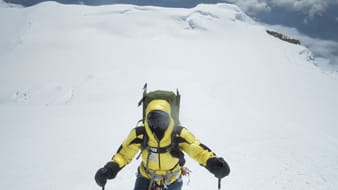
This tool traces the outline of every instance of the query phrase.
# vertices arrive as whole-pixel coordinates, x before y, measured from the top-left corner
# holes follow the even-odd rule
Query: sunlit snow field
[[[0,171],[0,188],[8,190],[28,189],[33,190],[86,190],[99,189],[94,180],[95,171],[104,165],[116,151],[121,142],[141,117],[141,109],[136,105],[141,97],[143,83],[148,82],[149,90],[180,90],[182,97],[180,117],[183,124],[200,140],[228,162],[231,168],[231,175],[222,181],[222,189],[233,190],[280,190],[284,189],[307,190],[333,190],[338,188],[338,85],[337,76],[321,71],[311,59],[311,52],[304,47],[287,43],[267,35],[265,27],[256,23],[235,6],[226,4],[202,5],[189,9],[167,8],[125,5],[117,5],[93,7],[77,5],[64,5],[48,2],[27,8],[0,7]],[[208,171],[189,158],[187,165],[192,171],[190,179],[184,178],[184,190],[217,189],[217,180]],[[140,160],[135,160],[124,168],[114,180],[109,181],[106,189],[133,189],[136,170]]]

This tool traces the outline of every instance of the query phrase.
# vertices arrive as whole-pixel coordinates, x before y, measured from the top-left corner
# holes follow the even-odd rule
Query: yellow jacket
[[[165,132],[164,137],[159,142],[149,127],[147,121],[142,122],[130,132],[127,138],[125,139],[115,155],[113,156],[112,161],[117,163],[121,168],[128,164],[142,148],[143,138],[145,133],[147,134],[148,146],[158,148],[168,147],[172,142],[172,134],[174,130],[175,124],[170,112],[171,112],[169,103],[164,100],[153,100],[148,105],[146,109],[146,119],[148,114],[148,113],[154,110],[160,110],[166,112],[171,116],[169,126]],[[141,153],[142,161],[139,170],[140,174],[146,178],[151,179],[153,173],[160,176],[165,176],[169,173],[177,172],[178,176],[182,173],[181,172],[179,164],[179,158],[172,155],[170,151],[163,153],[156,153],[152,152],[145,148]],[[201,166],[206,166],[207,160],[215,155],[212,151],[202,144],[186,128],[182,128],[178,134],[176,134],[176,138],[179,138],[178,148],[197,161]],[[170,176],[170,183],[174,182],[177,178],[177,176]],[[160,185],[160,180],[156,182]]]

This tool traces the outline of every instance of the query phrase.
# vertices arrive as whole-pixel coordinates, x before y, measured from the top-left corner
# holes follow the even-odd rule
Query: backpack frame
[[[175,126],[179,126],[180,124],[179,117],[179,113],[181,96],[177,88],[176,93],[175,95],[175,93],[171,91],[167,91],[159,90],[153,91],[148,93],[147,90],[147,83],[146,83],[143,88],[143,95],[141,99],[138,103],[138,107],[139,106],[143,105],[142,113],[143,117],[142,119],[144,123],[145,121],[145,112],[147,107],[150,102],[154,100],[159,99],[167,101],[170,105],[171,109],[171,115],[174,120],[175,124]]]

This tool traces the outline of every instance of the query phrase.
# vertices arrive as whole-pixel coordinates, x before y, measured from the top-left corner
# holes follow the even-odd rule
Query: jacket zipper
[[[159,168],[161,171],[161,166],[160,157],[160,153],[158,153],[158,158]],[[158,150],[160,147],[160,143],[158,141]]]

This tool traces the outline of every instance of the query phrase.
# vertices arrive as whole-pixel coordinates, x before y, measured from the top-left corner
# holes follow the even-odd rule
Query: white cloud
[[[288,8],[288,9],[296,11],[302,11],[306,13],[310,18],[312,18],[317,15],[321,15],[329,6],[333,4],[337,4],[337,1],[335,0],[297,0],[299,1],[291,0],[272,0],[270,1],[271,5]]]
[[[268,12],[272,10],[266,1],[267,0],[224,0],[224,2],[231,3],[233,3],[237,5],[245,12],[249,14],[254,14],[258,12]]]
[[[314,16],[320,15],[325,11],[332,5],[337,5],[338,1],[336,0],[224,0],[224,1],[229,3],[233,3],[237,5],[246,12],[250,14],[254,14],[258,12],[262,12],[271,11],[271,7],[281,7],[294,11],[300,11],[304,12],[311,20]]]
[[[261,12],[271,11],[272,8],[283,8],[291,11],[302,12],[307,15],[302,19],[305,24],[311,23],[311,19],[323,13],[331,6],[338,5],[338,0],[223,0],[229,3],[233,3],[237,5],[245,12],[250,15],[254,15]],[[320,62],[322,62],[322,60],[326,60],[327,64],[335,68],[333,69],[338,71],[338,42],[311,38],[299,32],[294,28],[287,27],[281,26],[268,26],[289,36],[300,40],[304,46],[310,49]],[[336,21],[338,22],[338,17],[335,17]]]

